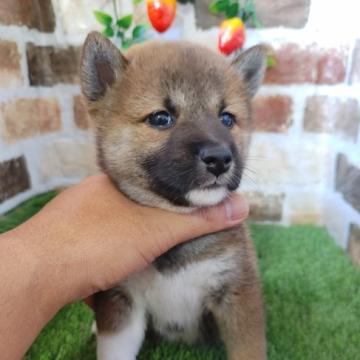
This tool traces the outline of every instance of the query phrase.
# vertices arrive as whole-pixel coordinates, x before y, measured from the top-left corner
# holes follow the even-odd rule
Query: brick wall
[[[60,14],[61,2],[46,0],[2,0],[0,6],[0,213],[10,209],[21,201],[37,193],[76,182],[96,170],[91,136],[87,130],[88,122],[79,98],[80,90],[78,84],[78,61],[83,35],[78,37],[68,34],[63,26]]]
[[[324,2],[320,0],[256,0],[257,10],[264,27],[258,30],[248,30],[246,47],[264,41],[272,46],[277,65],[267,73],[264,85],[254,101],[254,134],[243,186],[252,203],[252,218],[258,221],[275,222],[284,224],[313,223],[327,226],[340,245],[348,248],[354,259],[360,255],[360,137],[359,133],[360,111],[360,35],[357,18],[357,7],[352,0],[343,0],[341,8],[344,14],[340,17],[337,2]],[[80,47],[87,32],[98,27],[93,18],[92,11],[106,6],[111,12],[111,6],[100,0],[52,0],[39,1],[2,0],[0,8],[0,212],[5,211],[32,194],[72,183],[95,171],[89,121],[82,106],[78,84],[77,65]],[[216,49],[217,24],[221,20],[208,14],[207,7],[211,0],[195,0],[195,4],[179,5],[174,27],[160,37],[175,39],[182,38],[200,42]],[[131,0],[118,0],[123,14],[132,9]],[[136,7],[136,18],[140,20],[146,18],[143,4]],[[152,32],[151,37],[161,36]]]

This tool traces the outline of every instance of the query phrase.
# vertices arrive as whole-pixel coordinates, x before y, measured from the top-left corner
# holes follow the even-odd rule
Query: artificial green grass
[[[264,298],[266,307],[268,351],[270,360],[330,360],[334,359],[351,360],[360,359],[360,271],[352,265],[341,249],[336,246],[324,229],[311,226],[298,226],[287,228],[268,225],[252,225],[251,229],[257,250],[262,277]],[[25,357],[26,360],[95,360],[95,340],[90,330],[94,313],[83,304],[77,303],[64,308],[43,331]],[[138,359],[142,360],[209,360],[226,359],[223,348],[188,347],[180,344],[154,344],[147,340]],[[53,197],[55,193],[49,193],[31,199],[10,213],[0,219],[0,232],[5,231],[17,225],[40,209],[42,205]]]

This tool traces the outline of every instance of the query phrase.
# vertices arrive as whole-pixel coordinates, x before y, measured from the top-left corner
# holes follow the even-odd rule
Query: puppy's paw
[[[137,344],[130,339],[126,339],[119,334],[97,334],[97,360],[136,360],[136,356],[139,349]]]

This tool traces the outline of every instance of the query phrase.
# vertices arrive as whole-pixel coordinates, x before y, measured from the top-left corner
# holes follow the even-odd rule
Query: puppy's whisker
[[[246,174],[244,174],[243,177],[244,177],[244,181],[246,181],[248,182],[249,190],[252,191],[261,191],[260,185],[258,183],[255,179]]]
[[[263,161],[267,160],[267,157],[263,156],[249,156],[249,155],[245,157],[246,161],[251,160],[265,160]]]
[[[244,168],[244,172],[249,172],[256,176],[258,175],[256,171],[250,168],[245,166]]]

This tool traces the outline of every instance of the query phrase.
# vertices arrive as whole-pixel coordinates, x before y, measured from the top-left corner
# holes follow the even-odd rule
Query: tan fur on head
[[[246,156],[249,139],[250,117],[250,101],[262,79],[265,67],[265,50],[261,47],[256,47],[242,54],[231,63],[221,56],[204,47],[186,42],[150,42],[135,46],[128,51],[125,58],[109,41],[97,33],[91,33],[85,43],[82,59],[82,89],[87,101],[89,112],[96,125],[100,165],[112,178],[122,191],[135,200],[144,204],[181,211],[189,207],[202,205],[187,202],[185,192],[192,190],[190,176],[197,177],[199,184],[211,182],[197,165],[184,165],[184,172],[192,166],[197,169],[186,177],[180,168],[174,169],[179,163],[188,161],[190,156],[187,149],[197,142],[204,141],[228,145],[235,144],[238,158],[231,171],[236,173],[232,176],[240,178],[242,165]],[[171,106],[177,121],[173,128],[160,131],[148,125],[146,121],[148,115]],[[221,106],[226,106],[225,111],[235,115],[237,123],[228,134],[217,123]],[[167,164],[164,160],[164,172],[174,172],[173,178],[146,170],[147,164],[158,165],[161,160],[161,152],[168,152],[172,159]],[[186,146],[181,145],[179,138],[192,139]],[[176,188],[175,180],[183,184],[181,189]],[[223,175],[224,188],[234,186],[225,184],[226,180]]]

